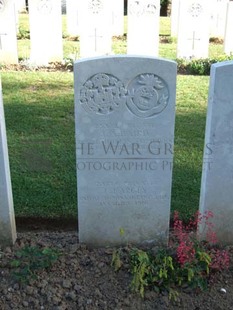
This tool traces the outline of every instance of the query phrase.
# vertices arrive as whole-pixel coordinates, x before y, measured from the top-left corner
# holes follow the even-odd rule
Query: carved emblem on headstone
[[[39,0],[37,7],[37,10],[42,14],[50,14],[52,10],[52,5],[51,0]]]
[[[2,12],[4,10],[5,6],[5,0],[0,0],[0,12]]]
[[[192,3],[191,6],[190,6],[188,11],[191,15],[191,16],[195,18],[199,16],[202,12],[202,5],[198,3]]]
[[[146,117],[151,117],[157,114],[162,112],[168,104],[169,97],[169,93],[168,88],[165,82],[159,77],[153,74],[142,74],[132,79],[128,86],[128,90],[127,107],[131,112],[139,117],[148,118]]]
[[[80,91],[80,102],[83,107],[89,112],[91,111],[97,114],[104,115],[111,113],[118,109],[121,105],[125,104],[126,100],[126,92],[125,88],[123,84],[120,80],[113,76],[108,74],[103,73],[99,73],[87,80],[83,86]]]
[[[99,73],[86,81],[80,91],[80,104],[84,107],[87,112],[92,112],[99,114],[105,115],[113,112],[122,106],[126,104],[126,105],[130,112],[141,118],[148,118],[160,113],[166,108],[169,98],[169,92],[166,83],[159,77],[153,74],[141,74],[129,82],[127,90],[122,82],[118,78],[108,74],[103,73]]]
[[[147,5],[146,3],[145,12],[145,13],[154,15],[155,13],[156,15],[157,8],[155,4],[153,3],[148,3]]]
[[[99,14],[103,9],[103,4],[102,0],[89,0],[88,7],[89,10],[94,14]]]
[[[129,7],[129,12],[132,16],[133,15],[139,16],[143,14],[144,10],[144,3],[143,5],[142,1],[138,1],[136,0],[132,2]]]

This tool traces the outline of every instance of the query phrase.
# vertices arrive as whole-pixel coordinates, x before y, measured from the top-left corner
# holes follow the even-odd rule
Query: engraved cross
[[[88,36],[90,37],[94,37],[95,39],[95,53],[97,50],[97,38],[101,38],[104,36],[98,35],[97,34],[97,30],[95,27],[94,31],[94,35]]]
[[[194,30],[193,33],[193,34],[192,38],[191,38],[187,40],[192,40],[192,50],[194,50],[195,46],[195,41],[200,41],[200,39],[196,38],[196,34]]]
[[[3,35],[7,35],[7,33],[0,33],[0,50],[2,50],[2,38],[1,38]]]

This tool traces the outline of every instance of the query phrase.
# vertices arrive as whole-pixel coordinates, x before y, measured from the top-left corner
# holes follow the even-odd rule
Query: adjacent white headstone
[[[194,57],[195,58],[208,58],[209,38],[209,31],[210,9],[210,0],[180,0],[180,5],[178,33],[177,52],[177,58],[185,58],[189,59]]]
[[[61,0],[29,0],[29,9],[30,31],[30,39],[31,47],[30,58],[30,62],[36,65],[46,65],[50,62],[62,61],[63,57],[62,35],[62,31]]]
[[[80,57],[90,57],[111,54],[112,44],[112,7],[111,5],[112,1],[108,0],[88,0],[80,2],[79,6],[80,14],[80,52]]]
[[[124,0],[111,0],[112,2],[112,24],[113,22],[112,31],[112,35],[115,36],[120,36],[124,34]]]
[[[233,42],[232,38],[233,34],[233,1],[230,1],[228,4],[227,11],[226,26],[225,30],[224,43],[224,52],[229,55],[233,53]]]
[[[79,25],[79,6],[82,0],[66,0],[66,8],[67,26],[67,30],[68,34],[72,36],[76,36],[80,34]]]
[[[217,37],[224,38],[224,35],[226,22],[227,4],[229,0],[211,0],[211,14],[210,33],[210,37]]]
[[[173,37],[177,37],[178,33],[179,14],[179,1],[181,0],[172,0],[171,7],[171,36]]]
[[[160,5],[160,0],[128,0],[128,23],[127,46],[127,54],[141,55],[156,56],[158,55],[159,41],[159,27]]]
[[[24,0],[16,0],[15,2],[17,9],[18,12],[24,12],[26,9],[26,1]]]
[[[158,243],[166,244],[168,240],[172,171],[175,109],[176,75],[177,66],[175,62],[156,58],[149,58],[129,56],[103,57],[76,62],[74,67],[75,79],[75,110],[78,197],[79,237],[81,241],[95,246],[128,243]]]
[[[205,139],[205,147],[203,167],[200,202],[200,210],[201,214],[212,210],[213,216],[211,220],[214,226],[213,229],[217,234],[219,241],[227,244],[232,244],[233,236],[233,147],[233,61],[228,61],[212,65],[211,70],[209,95]],[[204,223],[199,228],[199,232],[202,238],[206,236],[208,228]]]
[[[0,83],[0,246],[6,246],[11,245],[15,242],[16,238],[16,231],[15,222],[12,193],[10,172],[8,154],[7,141],[5,123],[2,95],[1,80]]]
[[[16,31],[17,27],[16,14],[15,9],[14,0],[0,0],[0,64],[16,64],[18,63],[17,40],[17,36]]]

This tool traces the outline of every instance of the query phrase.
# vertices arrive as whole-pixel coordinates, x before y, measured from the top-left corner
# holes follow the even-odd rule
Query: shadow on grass
[[[74,118],[73,103],[65,96],[60,96],[56,100],[56,93],[47,100],[46,97],[43,102],[25,104],[7,104],[5,107],[11,168],[13,190],[16,215],[21,217],[66,218],[77,218],[77,200],[76,179]],[[177,113],[176,118],[175,143],[172,195],[172,210],[178,210],[183,218],[190,217],[198,209],[204,140],[205,113],[194,110],[183,113]]]

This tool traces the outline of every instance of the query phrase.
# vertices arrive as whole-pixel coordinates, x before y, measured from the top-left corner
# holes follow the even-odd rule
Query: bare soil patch
[[[145,309],[152,310],[157,309],[161,310],[166,309],[204,310],[213,309],[217,310],[224,309],[233,309],[233,249],[229,247],[231,261],[230,270],[217,273],[212,279],[208,290],[204,292],[194,291],[186,287],[179,289],[179,299],[175,302],[170,302],[167,293],[161,294],[151,291],[147,291],[144,300],[136,294],[131,292],[130,287],[131,277],[127,270],[127,266],[118,272],[114,272],[111,263],[113,248],[89,249],[86,245],[78,243],[78,234],[74,231],[35,231],[28,232],[20,232],[16,243],[13,247],[9,247],[0,251],[0,310],[17,309],[58,309],[56,310],[69,309],[92,310],[96,309],[117,310],[123,309],[141,310]],[[60,250],[61,255],[57,261],[50,270],[44,269],[37,274],[37,279],[30,280],[28,284],[19,284],[12,277],[12,270],[10,263],[15,257],[16,252],[27,245],[32,246],[55,248]]]

